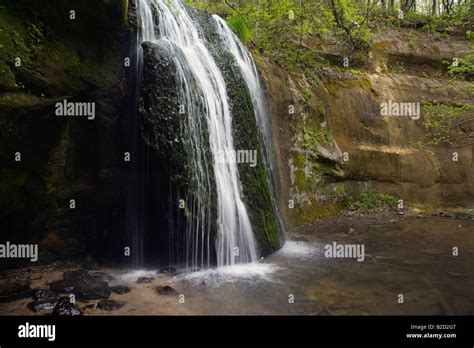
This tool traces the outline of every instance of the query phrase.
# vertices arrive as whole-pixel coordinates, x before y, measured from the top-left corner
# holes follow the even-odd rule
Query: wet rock
[[[82,279],[86,278],[91,277],[91,276],[88,271],[81,269],[73,271],[65,271],[63,274],[63,278],[66,279]]]
[[[97,276],[104,281],[108,282],[109,283],[117,282],[117,280],[113,277],[107,274],[102,274]]]
[[[139,277],[137,280],[137,284],[150,283],[153,281],[153,278],[147,277]]]
[[[79,299],[84,300],[108,298],[111,293],[108,283],[102,280],[103,277],[91,275],[86,270],[74,271],[64,272],[64,279],[49,284],[50,289],[59,293],[72,293]]]
[[[99,272],[97,272],[92,275],[92,276],[107,282],[110,283],[117,282],[117,279],[110,275],[105,273]]]
[[[38,290],[33,290],[33,299],[37,301],[41,301],[45,300],[56,299],[56,301],[58,297],[57,293],[54,292],[48,289],[36,289]]]
[[[129,287],[125,286],[116,286],[109,288],[114,292],[121,295],[122,294],[124,294],[129,292],[132,290]]]
[[[161,269],[156,273],[160,275],[166,274],[169,275],[174,276],[177,272],[176,268],[172,267],[169,267]]]
[[[53,310],[55,307],[57,303],[59,298],[56,296],[55,298],[51,298],[34,301],[27,304],[27,307],[34,312],[38,312],[48,310]]]
[[[61,293],[68,293],[72,292],[75,288],[75,284],[72,283],[72,281],[67,279],[63,279],[63,280],[56,281],[49,284],[50,289],[56,292]]]
[[[19,299],[31,297],[32,293],[32,290],[29,283],[25,281],[2,279],[0,282],[0,302],[8,302],[13,301]]]
[[[125,305],[125,302],[121,301],[113,300],[102,300],[97,304],[97,308],[101,310],[108,311],[112,311],[117,310],[121,308]]]
[[[85,300],[95,299],[106,298],[110,297],[111,292],[109,287],[107,285],[103,286],[95,287],[84,290],[78,289],[79,290],[73,292],[77,297],[78,299]],[[106,284],[108,283],[103,282]]]
[[[81,266],[82,267],[87,270],[99,270],[100,268],[100,267],[97,263],[92,257],[88,256],[82,261]]]
[[[53,310],[53,315],[58,316],[78,316],[82,315],[82,312],[73,305],[70,301],[68,297],[61,297],[56,304]]]
[[[167,285],[165,286],[160,286],[155,289],[156,291],[159,295],[168,296],[173,296],[178,294],[176,290],[171,287]]]

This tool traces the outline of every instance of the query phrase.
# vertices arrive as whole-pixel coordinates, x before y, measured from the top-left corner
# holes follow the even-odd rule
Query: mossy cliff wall
[[[122,160],[119,138],[123,116],[126,110],[127,78],[124,57],[130,52],[128,45],[130,33],[127,22],[127,1],[94,1],[50,0],[46,1],[4,0],[0,2],[0,164],[0,219],[2,239],[21,242],[36,241],[45,246],[41,250],[40,262],[57,258],[78,256],[84,252],[84,239],[93,240],[104,233],[105,226],[116,217],[118,207],[113,203],[120,190],[120,167]],[[85,117],[59,117],[55,115],[55,103],[63,100],[95,103],[95,120],[89,120]],[[87,237],[93,228],[102,231],[91,238]],[[76,199],[76,209],[69,209],[70,199]],[[16,152],[21,153],[21,161],[15,161]]]

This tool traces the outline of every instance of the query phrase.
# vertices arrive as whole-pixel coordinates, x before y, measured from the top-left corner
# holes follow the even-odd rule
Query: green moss
[[[301,135],[300,140],[297,145],[306,150],[316,151],[316,147],[320,144],[328,144],[332,143],[332,136],[328,128],[324,126],[324,112],[322,109],[318,109],[318,110],[303,122],[297,125],[298,131]]]
[[[297,150],[293,153],[292,160],[294,180],[291,190],[299,197],[294,207],[290,212],[290,224],[297,226],[313,220],[333,215],[341,211],[345,197],[345,188],[342,182],[343,174],[337,166],[337,162],[321,152],[321,146],[330,151],[336,151],[335,144],[330,129],[326,126],[324,104],[311,105],[308,111],[308,115],[295,124],[296,133],[294,146]]]
[[[367,91],[371,91],[375,94],[375,91],[369,78],[368,77],[368,76],[363,75],[365,76],[360,76],[354,79],[348,79],[343,81],[342,83],[345,88],[356,88],[358,87],[362,89]]]
[[[0,88],[7,90],[15,90],[17,87],[14,74],[12,72],[8,66],[2,61],[0,61]]]
[[[340,85],[339,83],[334,81],[331,81],[326,84],[326,86],[327,90],[330,95],[334,97],[337,96],[339,89]]]
[[[306,154],[302,153],[297,153],[293,158],[293,165],[297,168],[302,169],[305,167],[306,159]]]
[[[295,184],[297,188],[301,191],[311,190],[311,180],[308,179],[304,171],[302,170],[297,170],[295,173]]]
[[[86,90],[90,90],[94,87],[109,89],[111,85],[116,84],[116,74],[120,67],[120,56],[116,50],[120,39],[122,21],[114,17],[128,16],[128,0],[119,1],[105,0],[95,2],[91,7],[81,4],[52,1],[46,6],[28,4],[22,0],[10,4],[8,9],[0,6],[0,41],[2,46],[0,50],[0,70],[5,71],[0,85],[9,90],[18,88],[37,95],[53,96],[82,94]],[[79,15],[73,26],[64,14],[65,9],[74,8]],[[21,64],[16,66],[19,58]],[[12,74],[9,74],[6,66]]]
[[[344,206],[344,202],[341,201],[337,201],[329,204],[325,203],[309,202],[301,206],[295,207],[290,220],[293,226],[298,226],[308,222],[336,215],[343,210]]]

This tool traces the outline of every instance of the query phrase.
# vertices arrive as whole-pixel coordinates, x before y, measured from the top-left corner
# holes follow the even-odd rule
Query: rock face
[[[463,56],[467,48],[463,37],[434,38],[428,33],[411,29],[391,29],[387,32],[375,35],[371,50],[367,54],[361,53],[350,58],[350,68],[341,73],[341,61],[349,54],[328,43],[314,42],[319,54],[327,59],[335,67],[319,68],[309,74],[298,71],[287,71],[263,59],[258,60],[267,84],[273,118],[274,138],[279,166],[281,207],[285,214],[287,225],[297,225],[339,212],[347,198],[374,188],[404,201],[405,207],[429,210],[439,207],[472,209],[474,188],[473,153],[470,147],[459,148],[444,144],[420,147],[416,144],[424,141],[429,137],[424,120],[426,109],[423,104],[435,102],[452,107],[454,103],[469,103],[468,82],[448,80],[445,66],[441,61]],[[381,105],[390,101],[420,103],[421,117],[417,120],[407,117],[381,116]],[[457,152],[460,160],[453,162],[453,152]],[[472,122],[465,126],[467,132],[474,127]],[[289,202],[294,202],[294,208],[289,208]]]
[[[0,57],[0,158],[0,224],[5,240],[40,241],[39,263],[82,256],[85,251],[93,252],[104,238],[104,231],[119,214],[119,208],[113,198],[120,181],[118,157],[114,155],[117,145],[117,135],[121,130],[121,118],[127,111],[125,100],[127,92],[123,58],[128,50],[127,1],[98,1],[78,3],[70,0],[33,3],[27,0],[4,0],[0,9],[0,39],[2,46]],[[55,113],[55,103],[64,101],[95,103],[95,117],[92,121],[82,117],[58,117]],[[83,232],[86,225],[88,230],[101,231],[86,239]],[[75,9],[76,20],[69,20],[70,9]],[[2,267],[25,264],[16,260],[9,265],[2,263]],[[75,199],[76,210],[70,210],[70,199]],[[21,57],[21,61],[16,61],[14,57]]]

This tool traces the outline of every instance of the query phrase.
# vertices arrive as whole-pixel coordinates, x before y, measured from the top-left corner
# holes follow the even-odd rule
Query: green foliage
[[[448,74],[453,77],[468,77],[474,75],[474,49],[471,50],[465,57],[461,58],[455,58],[452,62],[444,61],[444,63],[448,65]]]
[[[335,22],[331,12],[325,3],[306,0],[241,1],[213,0],[209,1],[187,0],[190,4],[202,10],[218,14],[227,20],[228,24],[239,37],[249,46],[283,67],[292,68],[298,67],[309,70],[315,67],[313,63],[316,56],[316,50],[307,46],[308,39],[325,38],[333,35]]]
[[[469,9],[470,4],[466,2],[466,3],[454,8],[453,12],[449,13],[450,14],[444,12],[440,15],[435,15],[431,13],[423,14],[414,14],[410,15],[410,18],[416,18],[420,20],[424,20],[426,23],[423,27],[423,29],[434,33],[436,31],[441,29],[445,32],[449,34],[455,31],[457,28],[468,27],[472,19],[470,19],[470,7]]]
[[[257,54],[264,56],[279,65],[293,71],[302,70],[309,79],[314,75],[315,68],[330,65],[333,69],[335,65],[325,60],[318,47],[318,42],[332,42],[338,47],[339,51],[350,56],[361,50],[368,51],[372,44],[372,32],[382,32],[386,26],[412,26],[418,28],[423,27],[427,30],[445,35],[462,32],[469,41],[473,36],[468,25],[469,21],[469,4],[453,3],[449,10],[445,10],[440,14],[432,15],[431,0],[417,0],[416,8],[411,9],[401,17],[398,12],[405,3],[396,0],[393,8],[389,8],[390,1],[385,2],[385,8],[377,1],[343,0],[327,0],[321,1],[307,0],[187,0],[191,5],[208,12],[215,13],[226,19],[229,25],[242,41]],[[452,69],[452,75],[466,74],[470,69],[469,61],[462,61],[458,69]],[[391,68],[393,73],[404,73],[404,67],[400,65]],[[410,39],[409,44],[414,50],[416,43],[415,39]]]
[[[465,123],[474,121],[474,104],[470,103],[456,102],[450,105],[441,103],[423,103],[424,121],[424,126],[427,131],[427,139],[417,144],[417,145],[421,147],[425,145],[436,145],[444,143],[447,143],[454,146],[461,146],[467,141],[469,141],[469,135],[466,135],[459,126]]]
[[[249,30],[244,20],[241,16],[237,15],[238,16],[233,16],[227,19],[228,24],[236,34],[239,38],[244,43],[248,41],[251,35]]]
[[[348,0],[331,0],[329,3],[334,18],[337,24],[335,27],[336,30],[346,42],[346,45],[353,49],[359,49],[368,50],[370,47],[370,34],[371,32],[367,25],[368,23],[368,18],[371,8],[364,2],[360,2]]]
[[[347,210],[351,211],[368,212],[372,210],[377,208],[390,207],[394,207],[397,201],[392,195],[386,194],[380,192],[372,188],[371,190],[361,193],[357,198],[353,199],[349,199],[347,205]]]

